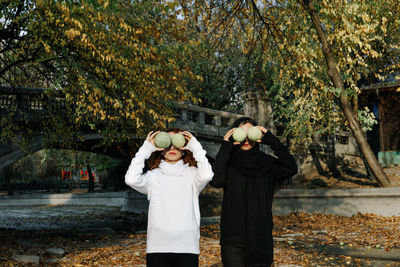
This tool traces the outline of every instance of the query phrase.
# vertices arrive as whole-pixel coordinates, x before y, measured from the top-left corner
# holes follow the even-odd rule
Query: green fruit
[[[246,138],[246,131],[242,128],[239,127],[235,129],[232,135],[233,139],[235,140],[233,141],[239,142],[243,142]]]
[[[177,133],[172,136],[172,145],[176,148],[180,148],[184,146],[186,141],[183,135],[178,133]]]
[[[254,126],[250,127],[247,131],[247,138],[248,136],[249,140],[256,141],[260,140],[262,136],[262,132],[261,131],[258,127]]]
[[[160,148],[166,148],[170,147],[171,143],[171,136],[166,132],[160,132],[156,135],[155,140],[155,145]]]

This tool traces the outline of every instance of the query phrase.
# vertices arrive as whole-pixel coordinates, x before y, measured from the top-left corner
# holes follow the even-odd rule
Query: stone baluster
[[[205,124],[205,113],[203,112],[199,112],[199,123],[201,124]]]
[[[17,105],[18,109],[24,112],[27,112],[25,111],[29,110],[29,98],[26,96],[22,94],[18,94],[16,95],[17,101]]]
[[[217,115],[213,118],[215,118],[215,124],[217,127],[221,127],[221,116]]]
[[[188,119],[188,113],[187,109],[182,109],[181,114],[182,121],[187,121]]]

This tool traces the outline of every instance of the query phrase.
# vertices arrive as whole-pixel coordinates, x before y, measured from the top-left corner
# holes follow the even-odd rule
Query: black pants
[[[245,246],[241,244],[236,244],[238,245],[221,245],[221,252],[222,262],[224,267],[267,267],[272,266],[269,264],[265,264],[249,265],[245,263]]]
[[[149,253],[146,255],[146,259],[147,263],[146,266],[149,267],[198,267],[198,254],[184,253]]]

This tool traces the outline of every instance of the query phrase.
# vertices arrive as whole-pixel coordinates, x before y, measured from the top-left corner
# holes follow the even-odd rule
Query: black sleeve
[[[233,147],[233,143],[226,141],[224,141],[221,145],[220,149],[216,157],[213,167],[214,176],[212,181],[210,183],[211,186],[216,188],[220,188],[225,186],[226,175],[227,163],[229,161]]]
[[[273,158],[275,163],[272,170],[274,175],[273,174],[273,178],[275,182],[288,178],[296,174],[298,170],[296,162],[293,156],[289,152],[288,148],[280,142],[280,140],[269,131],[262,137],[261,143],[270,146],[274,153],[277,158]]]

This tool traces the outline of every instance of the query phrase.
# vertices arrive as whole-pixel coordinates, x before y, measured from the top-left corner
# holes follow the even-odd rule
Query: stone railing
[[[218,138],[225,135],[226,132],[234,120],[244,115],[221,111],[207,108],[199,107],[194,105],[186,104],[178,104],[178,114],[176,120],[170,126],[174,127],[178,127],[189,130],[203,137]]]
[[[44,89],[40,88],[15,88],[3,86],[0,86],[0,110],[9,110],[15,108],[28,112],[33,111],[45,110],[50,102],[54,102],[58,104],[59,107],[64,107],[64,100],[61,94],[57,97],[49,99],[44,96]]]
[[[49,98],[45,96],[44,91],[46,89],[38,88],[15,88],[3,86],[0,86],[0,116],[7,114],[12,110],[18,110],[20,114],[26,114],[27,118],[33,120],[37,119],[37,115],[45,114],[49,109],[51,107],[59,112],[65,110],[65,101],[61,93],[59,96]],[[178,105],[177,120],[168,126],[173,127],[179,127],[183,129],[191,131],[205,138],[214,138],[223,136],[233,121],[243,115],[200,107],[194,105],[182,103]]]
[[[16,123],[21,122],[30,124],[35,127],[40,125],[39,121],[42,116],[47,116],[51,110],[53,115],[55,113],[63,115],[66,109],[64,97],[60,94],[52,97],[47,97],[44,93],[45,89],[39,88],[15,88],[3,86],[0,86],[0,117],[1,117],[13,114],[12,120],[16,122]]]

